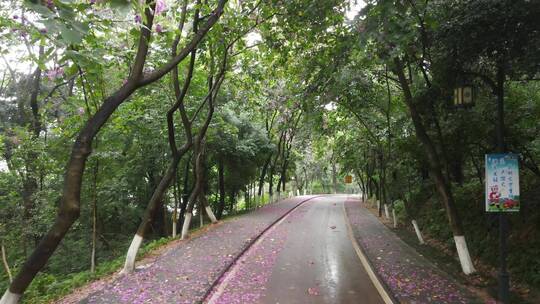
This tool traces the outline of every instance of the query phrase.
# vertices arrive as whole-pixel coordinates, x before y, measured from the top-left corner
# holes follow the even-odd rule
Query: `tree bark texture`
[[[222,13],[227,0],[220,0],[216,8],[206,20],[205,24],[192,38],[176,57],[154,72],[144,78],[143,71],[151,35],[149,28],[152,28],[153,16],[150,8],[145,9],[145,24],[141,29],[141,33],[133,66],[127,82],[119,89],[104,100],[101,106],[97,111],[84,125],[75,140],[66,169],[62,194],[59,211],[54,223],[22,267],[10,286],[7,294],[21,295],[32,281],[37,273],[42,269],[80,213],[80,197],[83,175],[87,159],[91,152],[93,139],[115,111],[135,90],[156,81],[166,74],[187,56],[198,44],[210,29],[218,20]],[[147,1],[153,11],[154,5]]]

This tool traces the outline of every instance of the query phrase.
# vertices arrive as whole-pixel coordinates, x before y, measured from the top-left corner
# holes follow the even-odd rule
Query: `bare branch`
[[[177,55],[164,65],[160,68],[149,74],[143,78],[138,82],[138,86],[143,86],[153,82],[160,78],[169,72],[191,52],[198,44],[203,38],[213,25],[217,22],[219,18],[222,14],[227,0],[220,0],[216,8],[210,16],[206,22],[197,32],[192,39]]]

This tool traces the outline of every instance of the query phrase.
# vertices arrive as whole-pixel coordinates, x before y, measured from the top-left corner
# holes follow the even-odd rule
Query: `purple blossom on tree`
[[[158,15],[162,13],[166,10],[166,7],[165,0],[156,0],[155,13],[155,15]]]
[[[50,70],[46,72],[46,75],[51,81],[55,79],[56,75],[54,70]]]
[[[57,78],[61,77],[64,73],[64,69],[61,67],[60,67],[53,69],[49,70],[46,72],[46,76],[52,81],[56,79]]]
[[[162,28],[161,24],[157,24],[155,30],[157,33],[161,33],[163,32],[163,28]]]
[[[142,21],[142,19],[140,15],[136,15],[134,21],[135,19],[135,23],[141,23]]]

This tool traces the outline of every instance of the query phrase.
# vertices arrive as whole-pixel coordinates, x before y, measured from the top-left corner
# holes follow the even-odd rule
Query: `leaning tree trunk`
[[[198,197],[199,199],[199,211],[202,215],[203,208],[207,213],[208,217],[211,219],[212,223],[216,223],[217,220],[209,205],[204,206],[204,202],[199,197],[204,194],[203,184],[204,182],[204,177],[202,159],[204,157],[202,149],[203,149],[201,141],[204,140],[208,126],[212,117],[213,109],[212,101],[209,106],[211,108],[207,118],[207,122],[198,136],[195,146],[195,151],[197,151],[197,155],[195,163],[195,167],[196,177],[195,186],[189,198],[185,217],[182,229],[181,238],[182,240],[187,238],[189,234],[189,230],[193,214],[193,208]]]
[[[191,222],[193,209],[195,201],[198,197],[203,187],[202,156],[204,146],[203,144],[206,134],[214,113],[214,101],[224,78],[227,64],[229,48],[233,45],[231,43],[225,50],[221,69],[214,81],[213,66],[210,67],[209,85],[207,98],[208,104],[208,112],[205,120],[196,138],[194,148],[194,153],[197,153],[195,164],[195,172],[196,177],[195,186],[189,198],[184,222],[182,228],[181,239],[187,238],[189,233],[189,229]],[[211,57],[211,66],[215,60]],[[212,216],[215,217],[212,212]]]
[[[184,84],[183,88],[180,92],[179,86],[175,86],[176,101],[168,111],[167,116],[168,131],[169,143],[172,155],[171,163],[155,189],[149,201],[141,222],[127,252],[124,267],[121,273],[125,274],[134,272],[135,264],[137,254],[144,238],[145,234],[150,227],[151,223],[162,204],[163,195],[167,190],[170,184],[176,176],[178,166],[182,157],[192,146],[191,131],[191,125],[185,118],[185,111],[183,106],[183,102],[189,88],[193,74],[196,55],[195,49],[191,54],[190,62],[187,75]],[[176,148],[176,141],[174,133],[173,114],[179,108],[182,116],[182,120],[186,135],[186,143],[179,149]],[[173,72],[173,82],[178,81],[177,73]],[[174,57],[175,51],[172,52]]]
[[[124,267],[121,273],[132,273],[135,268],[135,262],[137,254],[146,232],[150,226],[156,212],[161,204],[163,195],[167,189],[174,177],[176,169],[180,160],[180,157],[175,157],[170,164],[165,174],[156,188],[147,206],[143,218],[127,252]]]
[[[6,253],[5,245],[3,239],[1,242],[1,248],[2,262],[4,266],[4,268],[8,276],[10,282],[14,281],[13,280],[12,274],[10,269],[9,264],[7,260]]]
[[[159,80],[187,56],[192,51],[221,16],[227,0],[220,0],[216,8],[206,20],[205,24],[192,38],[178,55],[163,66],[146,75],[142,75],[148,49],[148,44],[151,37],[150,27],[152,29],[154,4],[150,0],[146,3],[153,7],[145,9],[145,21],[141,31],[138,48],[130,76],[123,86],[104,101],[93,117],[89,119],[79,133],[74,143],[66,169],[64,184],[59,210],[55,222],[27,260],[0,301],[0,304],[7,304],[18,303],[22,294],[30,284],[38,272],[42,269],[80,213],[80,194],[86,161],[91,152],[93,139],[116,109],[137,89]]]
[[[173,81],[176,98],[176,103],[168,110],[167,117],[169,143],[173,156],[172,162],[155,191],[148,205],[142,222],[129,248],[124,268],[122,272],[128,273],[133,271],[137,252],[141,244],[145,232],[148,228],[156,210],[160,207],[161,197],[168,187],[175,174],[181,158],[189,149],[193,142],[191,131],[192,124],[186,113],[183,102],[188,88],[189,88],[193,74],[194,66],[196,55],[196,49],[194,48],[191,53],[191,58],[187,76],[184,82],[184,88],[180,90],[178,82],[177,72],[176,68],[172,69]],[[227,66],[228,53],[233,42],[226,47],[221,68],[214,83],[214,71],[213,67],[210,69],[209,86],[208,94],[201,104],[208,102],[208,113],[203,125],[199,131],[195,144],[195,150],[198,154],[196,162],[200,164],[200,156],[201,142],[203,141],[214,113],[214,100],[224,79]],[[181,239],[186,238],[191,220],[194,201],[198,196],[201,190],[201,176],[197,174],[197,181],[188,201],[187,212],[183,225]],[[187,141],[181,149],[177,149],[174,134],[173,113],[179,108],[186,135]],[[199,12],[197,8],[194,15],[193,27],[194,31],[198,33]],[[173,42],[172,52],[173,58],[177,57],[176,53],[179,37]],[[220,0],[220,7],[222,10],[224,2]],[[193,120],[198,114],[198,110],[194,115]],[[215,10],[213,14],[217,14]],[[213,57],[211,61],[213,65]]]
[[[167,119],[169,143],[172,155],[171,163],[155,190],[148,204],[141,222],[128,250],[124,266],[122,273],[130,273],[134,271],[137,253],[144,238],[145,233],[149,228],[157,210],[161,207],[163,195],[176,175],[178,166],[182,157],[192,146],[191,125],[188,118],[187,118],[183,102],[191,83],[197,51],[193,50],[191,54],[190,62],[187,75],[183,87],[181,91],[178,82],[178,72],[175,67],[172,72],[176,100],[175,104],[168,110]],[[173,115],[179,108],[186,136],[186,143],[179,149],[177,149],[174,129]],[[176,54],[177,39],[173,44],[173,58]],[[196,29],[198,10],[195,14],[194,28]]]
[[[201,205],[201,213],[202,215],[202,210],[204,210],[209,218],[213,224],[217,223],[218,221],[210,206],[206,197],[206,193],[203,191],[202,190],[199,199],[199,201]]]
[[[409,82],[403,72],[403,67],[399,58],[394,60],[395,66],[395,71],[398,76],[404,95],[404,99],[410,113],[416,133],[417,138],[421,142],[429,162],[431,175],[445,207],[447,215],[453,235],[462,269],[465,274],[470,274],[476,271],[473,265],[468,249],[463,231],[462,224],[459,217],[452,192],[450,186],[443,173],[441,164],[434,145],[427,132],[422,122],[420,115],[417,110],[409,86]]]
[[[61,241],[71,226],[80,215],[80,194],[86,161],[91,152],[93,139],[101,128],[116,109],[124,101],[137,89],[137,83],[140,79],[148,47],[147,43],[150,37],[150,32],[147,28],[151,27],[153,16],[148,8],[146,9],[147,22],[141,31],[141,36],[132,76],[119,90],[105,100],[103,104],[93,117],[89,119],[78,135],[73,146],[70,158],[68,162],[64,179],[64,186],[58,214],[51,228],[28,259],[0,301],[1,304],[18,303],[21,296],[38,272],[42,269]]]

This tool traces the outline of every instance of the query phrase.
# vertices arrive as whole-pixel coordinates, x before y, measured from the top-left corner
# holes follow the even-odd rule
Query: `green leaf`
[[[26,6],[35,12],[45,17],[48,17],[53,15],[53,13],[50,9],[43,5],[37,4],[27,1],[25,1]]]
[[[63,40],[68,44],[78,44],[82,42],[83,34],[75,30],[68,28],[66,25],[62,24],[57,24],[60,29],[60,33]]]
[[[49,34],[51,34],[58,33],[59,31],[58,22],[52,19],[46,19],[41,22],[45,25],[45,26]]]
[[[89,30],[89,26],[87,22],[83,22],[75,21],[71,23],[71,24],[75,30],[79,31],[81,34],[86,35]]]

